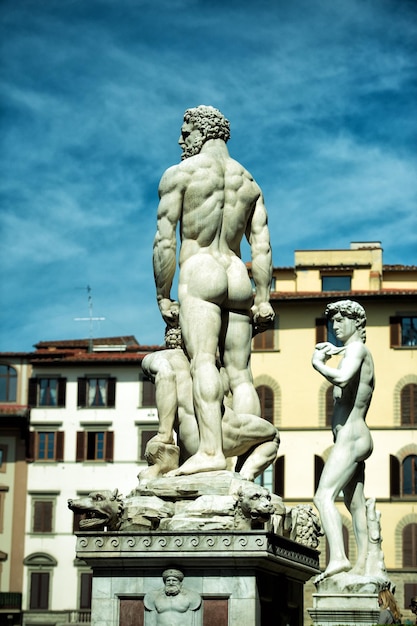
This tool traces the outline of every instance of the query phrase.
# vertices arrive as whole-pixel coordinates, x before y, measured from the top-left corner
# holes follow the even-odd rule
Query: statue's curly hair
[[[221,139],[227,142],[230,137],[230,123],[219,110],[211,106],[204,105],[200,105],[196,107],[187,109],[184,114],[184,122],[191,123],[200,130],[204,137],[205,141],[212,139]]]
[[[342,300],[328,304],[325,311],[325,315],[327,319],[331,319],[338,313],[355,321],[356,327],[360,333],[363,342],[365,343],[366,339],[366,333],[365,329],[366,323],[366,314],[364,308],[357,302],[350,300]]]

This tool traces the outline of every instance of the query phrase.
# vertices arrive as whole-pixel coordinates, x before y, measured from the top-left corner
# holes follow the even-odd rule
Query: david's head
[[[364,308],[357,302],[349,300],[341,300],[330,304],[326,307],[325,316],[332,321],[336,336],[344,342],[351,335],[357,330],[363,342],[365,343],[366,337],[366,333],[365,329],[366,323],[366,314]]]
[[[184,112],[184,122],[181,129],[181,135],[179,139],[179,144],[182,149],[182,160],[200,153],[203,144],[210,139],[221,139],[226,142],[230,137],[230,123],[219,110],[211,106],[201,105],[197,107],[188,109]]]

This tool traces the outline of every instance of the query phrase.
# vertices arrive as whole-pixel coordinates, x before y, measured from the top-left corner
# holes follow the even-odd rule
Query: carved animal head
[[[91,492],[88,496],[75,500],[68,500],[68,507],[76,514],[82,514],[83,516],[80,520],[79,525],[81,530],[102,530],[106,527],[109,530],[118,530],[121,523],[121,518],[123,511],[123,502],[121,496],[119,496],[117,488],[112,492],[109,490],[97,491]]]
[[[274,511],[274,507],[271,501],[271,495],[267,489],[250,481],[247,481],[240,486],[237,494],[238,498],[238,509],[243,517],[251,521],[252,524],[260,523],[262,524],[268,521],[271,515]]]

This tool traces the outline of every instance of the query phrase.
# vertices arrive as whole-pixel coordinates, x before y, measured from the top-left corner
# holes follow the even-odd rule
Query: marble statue
[[[148,442],[145,453],[149,467],[140,473],[140,481],[170,473],[180,457],[174,438],[174,426],[177,433],[182,462],[197,452],[199,440],[198,427],[194,412],[193,393],[190,363],[182,347],[181,329],[177,326],[167,329],[165,342],[168,349],[148,354],[143,360],[142,367],[145,374],[155,383],[159,422],[158,433]],[[223,390],[222,410],[223,416],[221,425],[222,431],[223,452],[226,457],[240,457],[237,462],[240,476],[252,481],[276,460],[280,440],[278,430],[268,421],[255,414],[239,414],[234,413],[229,380],[225,368],[218,364]]]
[[[269,298],[272,269],[272,258],[266,210],[260,188],[244,167],[230,157],[226,144],[230,135],[230,123],[216,108],[202,105],[185,112],[179,143],[183,151],[181,163],[166,170],[160,182],[157,227],[153,251],[153,263],[158,305],[164,320],[170,327],[180,321],[185,351],[190,361],[193,400],[199,433],[197,450],[170,474],[178,475],[226,469],[226,460],[222,445],[223,384],[217,361],[218,355],[228,377],[232,401],[232,409],[236,415],[260,415],[259,399],[253,384],[250,363],[252,325],[260,331],[273,321],[274,313]],[[241,261],[240,244],[245,235],[250,245],[252,260],[252,275],[256,290],[254,295],[245,264]],[[178,289],[178,302],[172,299],[171,290],[176,268],[177,240],[176,234],[178,224],[180,237]]]
[[[371,435],[365,420],[372,397],[374,386],[374,367],[372,357],[365,343],[366,314],[362,306],[350,299],[329,304],[326,309],[326,317],[332,322],[335,335],[343,344],[343,348],[337,348],[329,342],[320,343],[316,345],[312,359],[312,366],[334,386],[334,407],[332,419],[332,428],[334,439],[334,445],[324,467],[314,499],[330,549],[330,558],[327,568],[316,580],[317,582],[342,572],[361,575],[365,574],[368,549],[367,511],[364,492],[365,460],[372,454],[373,445]],[[342,521],[334,502],[342,490],[345,504],[351,514],[357,547],[357,561],[353,569],[345,553],[342,531]],[[326,363],[332,356],[342,352],[342,359],[336,369],[331,367]]]
[[[160,589],[147,593],[144,598],[145,614],[145,626],[193,626],[201,623],[196,618],[202,603],[200,594],[183,586],[184,573],[180,570],[175,568],[165,569],[162,576],[164,583],[164,587]]]

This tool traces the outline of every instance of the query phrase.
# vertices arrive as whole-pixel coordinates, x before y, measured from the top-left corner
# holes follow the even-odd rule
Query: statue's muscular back
[[[182,193],[180,272],[180,285],[186,283],[188,291],[203,299],[223,304],[226,293],[229,306],[250,308],[252,297],[252,291],[246,268],[240,257],[240,244],[245,233],[257,200],[261,193],[259,187],[244,167],[236,161],[230,158],[226,148],[219,159],[218,150],[212,154],[208,151],[189,158],[173,168],[173,172]],[[199,284],[194,283],[193,276],[198,263]],[[204,264],[206,281],[200,282]]]

